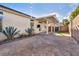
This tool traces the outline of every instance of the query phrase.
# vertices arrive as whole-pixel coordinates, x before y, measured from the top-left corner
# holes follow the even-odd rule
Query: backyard
[[[0,55],[4,56],[8,56],[6,55],[11,56],[9,55],[14,56],[29,56],[27,55],[32,56],[32,55],[35,56],[52,56],[50,55],[55,56],[69,56],[70,54],[70,56],[74,55],[78,56],[77,55],[79,56],[79,46],[75,40],[69,36],[65,36],[59,35],[53,34],[55,33],[51,34],[51,33],[47,35],[48,34],[41,33],[41,34],[26,38],[25,38],[21,40],[20,40],[16,41],[18,40],[8,43],[7,43],[0,45]]]

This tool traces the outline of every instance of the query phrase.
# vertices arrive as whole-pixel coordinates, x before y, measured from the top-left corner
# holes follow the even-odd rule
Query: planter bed
[[[14,38],[13,40],[3,39],[5,40],[0,41],[0,45],[7,43],[14,42],[14,41],[23,40],[25,38],[29,38],[34,36],[36,35],[31,35],[33,36],[27,36]]]

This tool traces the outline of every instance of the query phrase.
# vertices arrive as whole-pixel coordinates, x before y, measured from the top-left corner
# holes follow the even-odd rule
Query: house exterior
[[[9,8],[1,5],[0,8],[0,13],[2,16],[2,21],[1,19],[2,25],[1,27],[4,28],[10,26],[12,26],[18,28],[18,31],[19,29],[21,33],[24,33],[24,30],[30,27],[30,24],[32,16],[25,14],[15,10]]]
[[[77,16],[73,19],[69,25],[70,31],[71,36],[74,38],[79,42],[79,15]]]
[[[40,33],[40,32],[45,32],[47,34],[51,32],[52,33],[52,32],[55,32],[56,29],[56,27],[59,27],[59,23],[56,17],[56,15],[50,15],[50,16],[40,17],[40,18],[36,18],[36,20],[35,20],[35,29],[36,29],[36,32]],[[58,29],[59,29],[59,28]]]
[[[12,26],[18,28],[19,31],[20,29],[20,34],[25,33],[25,29],[28,30],[26,29],[30,28],[30,24],[33,23],[33,27],[34,31],[35,34],[39,33],[44,32],[48,34],[50,32],[55,32],[55,28],[58,27],[58,21],[55,15],[48,16],[44,17],[36,18],[34,17],[23,13],[10,8],[0,5],[0,37],[1,35],[0,39],[5,38],[1,36],[3,36],[1,33],[2,29],[4,29],[6,27]]]
[[[32,17],[33,16],[28,15],[21,12],[15,10],[1,5],[0,5],[0,31],[2,31],[3,28],[11,26],[18,28],[18,30],[20,30],[20,35],[21,33],[25,33],[25,28],[27,30],[28,28],[30,28],[30,22],[31,22],[31,19],[34,19],[35,17]],[[0,32],[0,36],[1,36],[0,38],[4,35],[1,34],[1,32]],[[2,36],[1,35],[2,35]]]

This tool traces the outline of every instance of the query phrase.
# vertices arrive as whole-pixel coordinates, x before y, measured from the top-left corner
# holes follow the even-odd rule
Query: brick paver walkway
[[[78,55],[79,57],[79,45],[75,42],[73,38],[66,36],[57,36],[53,34],[47,34],[49,35],[44,34],[41,34],[28,38],[21,40],[16,41],[9,43],[5,43],[7,44],[0,45],[0,55],[12,55],[12,56],[16,55],[19,56],[17,55],[22,56],[28,55],[32,56],[30,55],[39,56],[45,56],[47,55],[52,56],[50,55],[57,56],[61,56],[59,55],[63,56],[67,56],[72,55],[70,56],[75,55],[73,56]]]

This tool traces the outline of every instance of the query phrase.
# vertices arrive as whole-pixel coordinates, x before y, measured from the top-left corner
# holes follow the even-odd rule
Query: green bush
[[[70,18],[71,22],[78,14],[79,16],[79,5],[71,14],[69,18]]]
[[[33,29],[31,28],[27,28],[29,29],[25,30],[28,34],[30,36],[34,35],[33,34]]]
[[[34,31],[33,27],[34,25],[32,21],[30,24],[30,28],[26,29],[28,30],[25,29],[25,33],[26,31],[30,37],[31,36],[35,33],[33,33]]]
[[[5,27],[2,32],[7,38],[9,40],[15,39],[13,38],[18,34],[19,34],[20,31],[16,30],[18,29],[11,26],[9,27]]]

